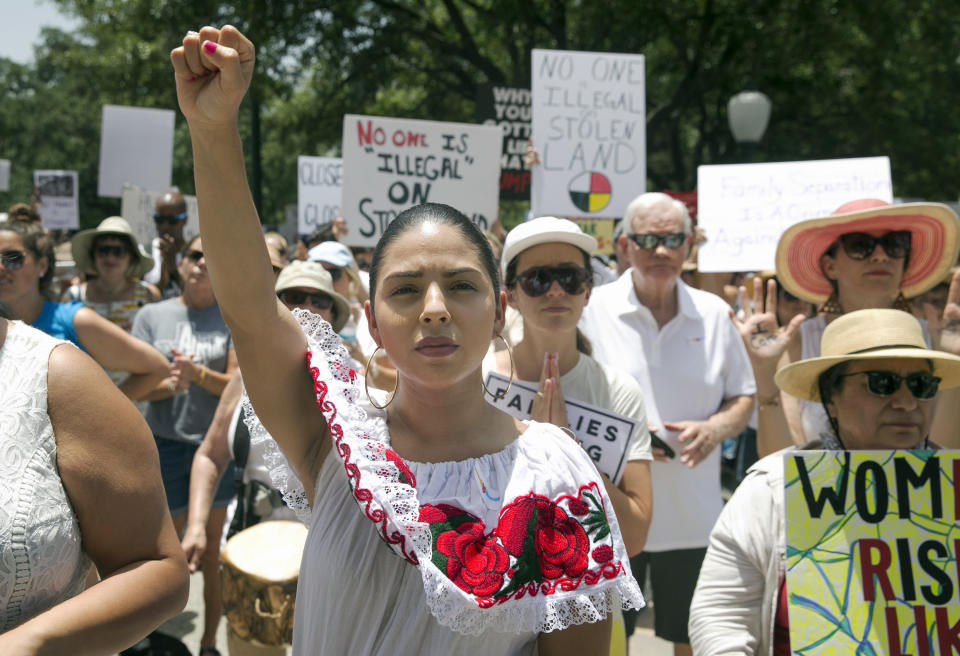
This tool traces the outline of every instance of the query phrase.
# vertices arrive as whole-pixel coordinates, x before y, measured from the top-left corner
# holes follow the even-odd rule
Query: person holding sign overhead
[[[937,285],[956,262],[960,246],[960,220],[948,206],[932,203],[890,205],[879,200],[865,199],[844,204],[830,216],[796,223],[782,234],[777,247],[777,278],[786,290],[797,297],[819,305],[819,315],[804,321],[800,314],[784,327],[776,324],[776,283],[768,282],[765,313],[762,301],[737,324],[752,362],[758,386],[758,451],[762,456],[792,444],[802,444],[829,429],[823,407],[781,391],[774,383],[774,373],[785,365],[820,355],[820,338],[827,326],[848,311],[873,308],[910,310],[909,299]],[[960,321],[945,321],[933,307],[926,308],[927,321],[922,323],[927,344],[960,355]],[[956,427],[960,417],[960,400],[941,404],[933,430],[934,438],[943,445],[958,445]],[[755,281],[754,298],[761,299],[761,284]]]
[[[255,208],[247,187],[236,114],[254,71],[254,46],[232,26],[190,32],[172,53],[179,104],[190,126],[205,254],[215,292],[234,338],[253,414],[248,417],[252,441],[263,440],[290,464],[271,470],[290,502],[310,524],[298,581],[293,632],[293,654],[444,654],[539,655],[607,654],[610,632],[609,616],[620,606],[641,607],[643,598],[631,574],[616,516],[600,477],[582,448],[555,426],[538,422],[522,423],[484,402],[481,360],[503,324],[505,296],[500,292],[497,269],[484,236],[467,217],[447,205],[425,204],[405,210],[386,226],[371,260],[369,301],[364,305],[372,336],[396,366],[399,381],[392,392],[365,396],[339,339],[324,319],[298,310],[292,314],[277,298]]]
[[[715,295],[688,287],[679,277],[695,236],[686,205],[662,193],[646,193],[633,200],[625,211],[623,241],[631,266],[617,281],[595,289],[579,324],[594,346],[594,357],[602,363],[623,368],[640,383],[648,410],[662,440],[676,456],[654,444],[655,462],[651,469],[654,497],[653,517],[645,549],[632,563],[640,581],[649,570],[655,604],[654,621],[656,635],[673,643],[676,656],[690,655],[687,633],[688,609],[711,529],[722,507],[719,444],[742,431],[751,416],[755,386],[747,354],[729,315],[729,306]],[[628,633],[632,629],[630,616],[625,616]]]
[[[939,449],[929,438],[939,391],[960,386],[960,357],[928,348],[920,324],[909,314],[895,309],[866,309],[843,314],[824,329],[819,356],[792,363],[776,373],[776,385],[791,396],[822,405],[830,428],[804,447],[790,447],[760,460],[750,471],[724,509],[713,530],[691,608],[689,626],[692,645],[697,656],[728,654],[775,656],[791,654],[789,600],[785,579],[785,522],[798,519],[784,516],[784,455],[805,451]],[[857,592],[849,592],[849,613],[860,613],[855,604],[863,603]],[[960,315],[960,290],[953,288],[950,300],[954,312]],[[877,538],[877,531],[872,527],[866,535],[852,537]],[[837,581],[836,585],[850,587],[850,581]],[[945,534],[951,534],[949,526],[940,525]]]

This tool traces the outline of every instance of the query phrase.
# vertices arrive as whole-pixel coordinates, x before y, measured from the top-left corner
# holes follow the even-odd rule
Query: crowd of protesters
[[[292,629],[295,653],[622,654],[639,612],[653,613],[655,634],[672,643],[676,654],[790,654],[784,563],[783,450],[958,448],[960,364],[960,220],[946,205],[854,199],[831,215],[795,224],[778,241],[775,272],[740,272],[717,285],[696,273],[697,229],[685,204],[662,193],[639,193],[618,222],[612,256],[598,256],[596,240],[567,218],[535,217],[510,230],[482,233],[454,208],[424,204],[399,215],[374,250],[352,248],[342,218],[295,242],[263,230],[243,187],[243,161],[232,117],[252,75],[252,47],[238,31],[205,29],[188,35],[173,56],[181,111],[200,130],[194,144],[202,235],[186,235],[187,203],[174,189],[159,197],[153,214],[157,238],[142,246],[123,217],[109,217],[70,240],[75,279],[59,285],[53,239],[27,204],[11,207],[0,233],[0,569],[0,619],[0,653],[66,653],[79,641],[104,655],[127,648],[183,607],[187,572],[202,571],[205,609],[199,655],[216,656],[222,604],[218,563],[222,540],[258,522],[298,518],[310,525]],[[566,400],[589,403],[635,423],[622,470],[614,479],[597,471],[570,429]],[[523,602],[507,593],[496,609],[477,602],[528,583],[581,575],[589,567],[608,572],[594,590]],[[524,424],[492,407],[498,396],[483,384],[490,372],[537,391]],[[583,562],[549,560],[540,524],[550,521],[551,536],[576,534]],[[231,654],[283,654],[229,627]],[[199,80],[221,70],[221,88]],[[638,583],[656,607],[646,610]]]

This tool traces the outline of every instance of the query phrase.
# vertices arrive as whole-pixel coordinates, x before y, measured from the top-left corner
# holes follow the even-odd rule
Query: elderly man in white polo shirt
[[[642,580],[649,565],[655,609],[655,629],[658,636],[674,643],[675,656],[691,654],[687,628],[690,603],[712,527],[722,508],[719,443],[744,429],[752,412],[756,388],[748,356],[729,315],[729,306],[717,296],[687,286],[680,278],[682,265],[692,245],[692,223],[684,205],[663,193],[644,193],[627,207],[621,239],[631,266],[616,282],[595,289],[579,325],[591,342],[595,359],[628,371],[642,384],[651,425],[670,450],[655,447],[652,471],[654,510],[645,551],[632,561],[636,577]]]

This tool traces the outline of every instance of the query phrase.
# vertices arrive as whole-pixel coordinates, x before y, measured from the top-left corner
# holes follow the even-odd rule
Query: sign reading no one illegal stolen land
[[[960,653],[960,502],[957,483],[960,476],[960,451],[865,451],[843,452],[810,451],[785,454],[786,580],[792,653],[807,656],[887,655],[896,656]]]
[[[499,127],[456,123],[347,115],[344,119],[342,148],[344,164],[341,211],[349,230],[344,240],[350,246],[374,246],[388,224],[404,209],[426,202],[444,203],[461,211],[481,229],[487,229],[497,219],[502,131]]]
[[[534,216],[552,215],[568,217],[621,217],[629,202],[646,189],[645,154],[645,106],[644,59],[642,55],[547,50],[534,49],[532,56],[532,117],[534,146],[539,153],[541,163],[533,167],[531,199]]]

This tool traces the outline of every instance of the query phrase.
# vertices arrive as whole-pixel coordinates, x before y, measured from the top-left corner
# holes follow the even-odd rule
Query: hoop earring
[[[482,379],[481,382],[484,394],[488,394],[495,400],[500,400],[506,396],[513,382],[515,373],[515,366],[511,348],[502,335],[498,334],[492,339],[496,339],[498,338],[502,340],[509,356],[511,369],[510,377],[507,388],[500,393],[496,394],[491,393]]]
[[[379,410],[383,410],[394,401],[399,383],[399,377],[397,380],[397,385],[394,390],[389,399],[384,405],[377,405],[372,399],[370,395],[368,382],[371,363],[376,354],[382,347],[378,346],[371,354],[368,358],[365,368],[365,374],[364,378],[365,392],[368,400],[371,405]]]

